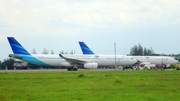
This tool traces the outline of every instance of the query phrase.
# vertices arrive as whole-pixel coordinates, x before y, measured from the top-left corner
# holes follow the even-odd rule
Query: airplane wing
[[[74,59],[65,57],[61,54],[59,54],[59,56],[72,64],[78,63],[81,64],[87,63],[87,61],[80,60],[78,59]]]

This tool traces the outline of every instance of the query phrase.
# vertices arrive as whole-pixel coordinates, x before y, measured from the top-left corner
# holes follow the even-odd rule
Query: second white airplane
[[[136,59],[137,59],[138,62],[136,63],[139,63],[140,66],[145,66],[147,64],[153,64],[166,67],[166,66],[170,64],[175,64],[179,62],[175,59],[176,58],[165,56],[131,56]],[[83,42],[79,42],[79,44],[84,55],[85,54],[88,55],[86,54],[92,55],[95,53]],[[122,61],[120,60],[118,59],[118,61]]]

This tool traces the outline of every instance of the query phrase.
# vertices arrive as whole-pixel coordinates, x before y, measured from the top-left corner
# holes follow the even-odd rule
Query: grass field
[[[0,72],[0,101],[78,101],[76,100],[83,101],[155,101],[153,100],[160,101],[176,101],[180,100],[180,71],[172,70],[168,71],[84,71],[70,72],[62,71],[64,72],[59,71],[41,72]]]

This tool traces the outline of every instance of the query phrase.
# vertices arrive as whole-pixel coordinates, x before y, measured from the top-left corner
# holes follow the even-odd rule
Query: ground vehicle
[[[153,69],[157,66],[154,64],[152,64],[148,62],[142,62],[144,63],[140,63],[139,65],[134,66],[134,69],[137,70],[144,70]]]

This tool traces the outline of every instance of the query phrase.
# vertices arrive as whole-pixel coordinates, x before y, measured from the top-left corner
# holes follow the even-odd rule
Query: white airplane
[[[31,54],[23,48],[21,44],[17,41],[16,40],[15,38],[11,37],[7,37],[8,40],[14,54],[9,54],[9,57],[13,57],[17,59],[19,59],[25,61],[29,63],[35,64],[41,66],[67,66],[69,71],[76,71],[78,70],[78,66],[82,66],[85,68],[90,69],[97,68],[97,67],[102,65],[103,66],[111,66],[115,64],[115,61],[114,55],[98,55],[92,54],[92,55],[74,54],[68,54],[64,55],[60,54]],[[138,61],[130,56],[127,56],[117,55],[117,60],[120,60],[116,62],[117,65],[131,65],[137,62]]]
[[[138,62],[136,63],[139,63],[140,66],[146,66],[146,64],[149,65],[149,64],[153,64],[165,67],[170,64],[175,64],[179,62],[175,59],[176,58],[165,56],[131,56],[136,59],[137,59]],[[86,54],[93,55],[94,54],[90,48],[83,42],[79,42],[79,44],[84,55],[85,54],[88,55]]]
[[[145,66],[147,64],[157,64],[155,65],[166,67],[171,65],[169,64],[175,64],[179,62],[175,59],[176,58],[165,56],[132,56],[139,61],[140,65],[141,66]]]

